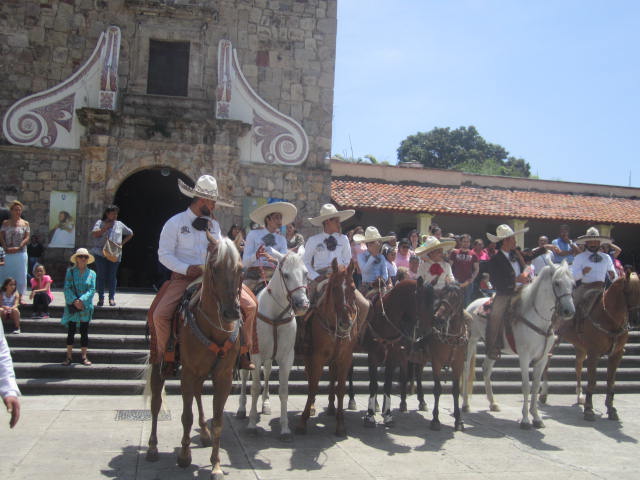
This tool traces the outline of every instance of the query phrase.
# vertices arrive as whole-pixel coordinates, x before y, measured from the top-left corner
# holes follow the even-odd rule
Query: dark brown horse
[[[400,411],[406,411],[406,378],[409,355],[423,348],[422,341],[426,332],[427,325],[431,325],[431,318],[433,311],[433,289],[420,278],[416,280],[403,280],[384,296],[376,299],[370,312],[368,324],[362,342],[363,348],[368,354],[369,380],[369,402],[367,412],[364,418],[364,425],[372,427],[376,425],[375,416],[378,385],[377,372],[379,366],[385,365],[384,395],[382,413],[384,425],[389,427],[394,423],[391,411],[391,392],[394,372],[399,366],[400,374],[401,398]]]
[[[308,399],[296,430],[297,433],[306,433],[306,424],[315,403],[320,378],[322,374],[324,365],[329,365],[330,381],[334,383],[337,397],[336,426],[336,435],[345,436],[343,400],[346,388],[346,379],[352,363],[352,354],[364,322],[361,318],[366,318],[366,313],[359,310],[366,307],[356,301],[356,291],[353,279],[354,264],[352,260],[347,268],[338,265],[335,259],[332,263],[332,272],[329,277],[324,292],[308,317],[306,328],[311,330],[311,348],[304,354],[305,368],[308,381]]]
[[[633,273],[616,279],[585,317],[577,320],[583,322],[583,331],[578,333],[575,322],[566,322],[559,332],[559,339],[566,340],[576,347],[576,374],[578,403],[581,403],[581,380],[583,363],[586,357],[588,373],[588,381],[584,406],[584,419],[591,421],[595,420],[592,399],[596,384],[596,371],[599,358],[603,355],[608,355],[606,401],[607,415],[610,420],[619,420],[618,414],[613,405],[615,378],[616,372],[623,355],[630,325],[638,324],[640,304],[640,281],[637,274]]]
[[[209,252],[204,271],[200,297],[180,334],[181,370],[181,387],[183,399],[183,411],[182,415],[183,435],[178,460],[179,466],[186,467],[191,464],[190,433],[193,421],[192,404],[195,395],[198,406],[202,442],[212,442],[212,479],[222,480],[223,474],[220,464],[219,451],[223,422],[224,407],[232,385],[233,372],[240,348],[239,328],[240,324],[239,296],[242,276],[242,266],[239,254],[232,241],[225,239],[218,242],[209,236]],[[150,376],[152,424],[147,459],[152,461],[157,459],[157,419],[162,401],[161,395],[164,384],[158,363],[148,366],[151,370]],[[203,384],[210,373],[212,376],[214,389],[213,442],[208,429],[200,398]]]
[[[427,337],[428,350],[427,359],[431,361],[434,384],[434,404],[430,429],[440,431],[441,425],[439,418],[439,399],[442,391],[441,376],[443,368],[447,367],[450,371],[454,404],[455,431],[465,430],[459,406],[460,384],[464,368],[468,338],[467,327],[464,312],[464,292],[458,285],[447,285],[436,294],[433,318]],[[421,380],[422,365],[418,369],[417,386],[419,404],[424,404]]]

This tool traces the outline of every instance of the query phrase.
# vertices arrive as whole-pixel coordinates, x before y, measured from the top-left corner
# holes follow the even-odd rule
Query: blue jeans
[[[104,257],[99,255],[95,255],[97,279],[96,280],[96,288],[98,293],[99,301],[103,301],[104,299],[105,283],[107,288],[109,291],[109,299],[114,301],[117,282],[117,272],[120,262],[111,262]]]

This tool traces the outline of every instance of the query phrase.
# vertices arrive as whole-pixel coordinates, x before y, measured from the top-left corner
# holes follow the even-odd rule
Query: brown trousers
[[[496,294],[493,300],[491,312],[487,322],[485,338],[485,346],[487,354],[490,358],[495,359],[499,358],[500,354],[505,317],[510,307],[513,295]]]

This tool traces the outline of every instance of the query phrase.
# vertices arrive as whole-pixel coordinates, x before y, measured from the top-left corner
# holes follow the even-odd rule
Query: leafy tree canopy
[[[333,157],[339,160],[352,163],[367,163],[379,165],[389,165],[389,162],[385,161],[380,161],[374,156],[370,154],[364,155],[364,157],[360,157],[356,158],[352,157],[346,157],[336,153]]]
[[[510,156],[508,151],[502,146],[487,142],[478,132],[474,126],[456,128],[455,130],[437,127],[426,133],[422,132],[410,136],[401,142],[398,152],[398,162],[418,162],[429,168],[453,169],[471,173],[520,177],[530,177],[530,164],[523,159]]]

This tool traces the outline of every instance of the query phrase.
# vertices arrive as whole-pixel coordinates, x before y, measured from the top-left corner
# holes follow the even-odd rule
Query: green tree
[[[398,162],[418,162],[429,168],[453,169],[473,173],[496,175],[526,177],[530,177],[530,165],[524,159],[510,156],[508,151],[502,146],[487,142],[478,132],[474,126],[453,129],[437,127],[428,132],[420,132],[407,138],[401,142],[398,152]]]

